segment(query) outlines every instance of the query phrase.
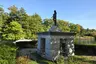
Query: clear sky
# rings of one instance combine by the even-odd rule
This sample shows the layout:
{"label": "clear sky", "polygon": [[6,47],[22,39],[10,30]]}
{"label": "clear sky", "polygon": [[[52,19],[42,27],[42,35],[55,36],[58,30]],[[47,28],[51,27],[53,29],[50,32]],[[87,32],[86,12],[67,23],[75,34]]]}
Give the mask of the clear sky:
{"label": "clear sky", "polygon": [[53,14],[53,11],[56,10],[58,15],[57,16],[58,19],[66,20],[73,23],[82,25],[84,28],[92,28],[96,29],[96,0],[0,0],[0,5],[3,5],[4,10],[8,12],[7,8],[13,5],[16,5],[18,8],[23,7],[29,15],[31,15],[35,13],[38,13],[43,19],[46,18],[51,18]]}

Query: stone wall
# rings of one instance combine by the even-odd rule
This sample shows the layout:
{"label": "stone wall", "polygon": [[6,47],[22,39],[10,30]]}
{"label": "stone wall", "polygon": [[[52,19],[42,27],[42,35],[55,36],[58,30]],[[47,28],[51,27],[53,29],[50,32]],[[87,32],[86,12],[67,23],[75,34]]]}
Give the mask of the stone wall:
{"label": "stone wall", "polygon": [[60,39],[66,39],[66,40],[65,44],[66,42],[66,47],[67,51],[65,52],[69,55],[67,56],[73,56],[74,54],[74,46],[73,42],[75,42],[73,40],[74,36],[57,36],[53,35],[55,36],[51,35],[39,35],[38,38],[38,43],[37,52],[42,56],[41,52],[40,47],[42,46],[41,43],[41,38],[45,38],[46,42],[45,40],[45,55],[42,57],[44,57],[50,60],[55,60],[59,57],[61,49],[60,51]]}

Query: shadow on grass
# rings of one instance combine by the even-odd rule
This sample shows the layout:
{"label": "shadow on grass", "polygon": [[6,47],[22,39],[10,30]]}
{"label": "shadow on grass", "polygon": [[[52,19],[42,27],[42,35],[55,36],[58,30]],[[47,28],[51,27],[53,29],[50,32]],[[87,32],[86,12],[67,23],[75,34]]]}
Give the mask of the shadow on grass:
{"label": "shadow on grass", "polygon": [[36,58],[32,60],[34,60],[38,62],[40,64],[54,64],[54,62],[53,62],[41,57],[40,55],[36,53],[32,53],[32,55]]}
{"label": "shadow on grass", "polygon": [[[96,61],[92,60],[91,59],[91,58],[84,57],[82,56],[76,56],[78,55],[71,57],[67,58],[69,59],[65,61],[67,61],[67,64],[96,64]],[[37,58],[35,59],[34,60],[40,64],[55,64],[57,63],[53,62],[41,57],[41,56],[36,53],[32,53],[33,56]]]}

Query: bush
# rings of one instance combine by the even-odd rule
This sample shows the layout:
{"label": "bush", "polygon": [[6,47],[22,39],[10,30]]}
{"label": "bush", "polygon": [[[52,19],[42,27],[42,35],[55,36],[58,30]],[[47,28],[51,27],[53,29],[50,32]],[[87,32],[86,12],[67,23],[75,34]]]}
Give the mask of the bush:
{"label": "bush", "polygon": [[64,64],[64,56],[60,56],[57,60],[57,64]]}
{"label": "bush", "polygon": [[0,60],[0,64],[8,64],[8,61],[6,60]]}
{"label": "bush", "polygon": [[[1,44],[0,42],[0,64],[4,63],[2,64],[6,63],[4,64],[15,64],[16,51],[16,49],[15,45],[13,46],[8,45],[10,44],[3,43]],[[12,43],[12,45],[13,45],[13,44]]]}

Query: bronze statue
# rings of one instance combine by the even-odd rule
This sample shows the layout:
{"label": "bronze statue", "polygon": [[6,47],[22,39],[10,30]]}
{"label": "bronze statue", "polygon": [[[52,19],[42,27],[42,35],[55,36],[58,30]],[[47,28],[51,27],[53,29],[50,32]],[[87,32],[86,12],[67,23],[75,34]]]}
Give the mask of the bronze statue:
{"label": "bronze statue", "polygon": [[57,13],[56,10],[54,10],[53,19],[55,27],[57,25],[57,21],[56,17]]}

